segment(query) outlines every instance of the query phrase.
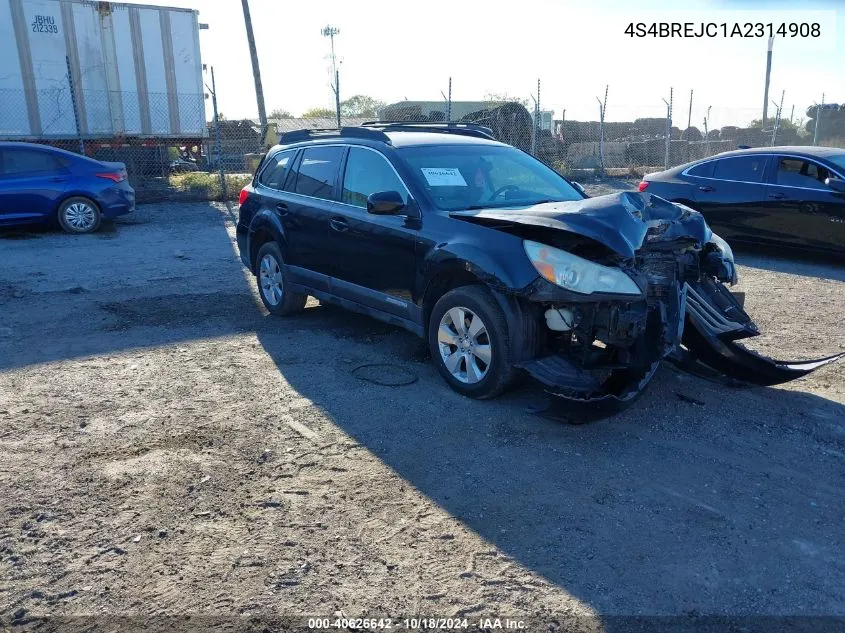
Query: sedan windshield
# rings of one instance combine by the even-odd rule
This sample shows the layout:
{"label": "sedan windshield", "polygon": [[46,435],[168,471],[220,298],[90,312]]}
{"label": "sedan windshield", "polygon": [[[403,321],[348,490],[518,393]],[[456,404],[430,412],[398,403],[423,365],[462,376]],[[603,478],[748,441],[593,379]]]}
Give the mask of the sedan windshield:
{"label": "sedan windshield", "polygon": [[409,165],[438,208],[451,211],[499,207],[512,207],[550,202],[582,200],[583,196],[560,175],[531,156],[512,147],[482,144],[417,146],[399,148],[398,152]]}

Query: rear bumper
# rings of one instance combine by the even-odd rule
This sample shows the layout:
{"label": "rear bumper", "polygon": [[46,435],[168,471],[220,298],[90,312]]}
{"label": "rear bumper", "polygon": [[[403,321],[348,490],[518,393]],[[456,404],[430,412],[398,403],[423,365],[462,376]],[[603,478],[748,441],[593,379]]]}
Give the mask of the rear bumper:
{"label": "rear bumper", "polygon": [[135,209],[135,193],[132,187],[127,185],[124,187],[111,187],[100,192],[98,201],[104,219],[110,219],[133,212]]}

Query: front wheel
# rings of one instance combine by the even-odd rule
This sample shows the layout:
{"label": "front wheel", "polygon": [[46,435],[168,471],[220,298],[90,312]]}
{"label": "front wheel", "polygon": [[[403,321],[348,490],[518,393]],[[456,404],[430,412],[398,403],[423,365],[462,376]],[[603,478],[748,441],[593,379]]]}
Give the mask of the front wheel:
{"label": "front wheel", "polygon": [[494,298],[487,289],[481,286],[465,286],[451,290],[438,300],[432,311],[428,329],[428,339],[431,355],[439,372],[450,386],[460,394],[477,399],[493,398],[507,389],[516,374],[510,360],[510,343],[506,321],[501,309]]}
{"label": "front wheel", "polygon": [[284,262],[279,245],[275,242],[268,242],[261,247],[257,256],[257,268],[256,277],[262,302],[270,313],[280,316],[287,316],[302,311],[307,300],[307,295],[293,293],[287,289],[284,271]]}

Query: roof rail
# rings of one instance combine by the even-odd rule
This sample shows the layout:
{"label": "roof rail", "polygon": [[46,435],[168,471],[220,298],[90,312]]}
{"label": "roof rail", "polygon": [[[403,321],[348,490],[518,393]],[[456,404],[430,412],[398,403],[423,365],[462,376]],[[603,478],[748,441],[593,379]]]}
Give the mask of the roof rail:
{"label": "roof rail", "polygon": [[448,133],[496,140],[492,128],[469,122],[442,122],[420,121],[385,121],[378,120],[361,123],[362,128],[379,128],[389,131],[414,131],[427,132]]}
{"label": "roof rail", "polygon": [[380,130],[357,127],[341,127],[340,129],[336,128],[307,128],[284,133],[279,137],[279,144],[286,145],[308,140],[335,136],[336,137],[348,137],[363,138],[380,141],[390,144],[390,138]]}

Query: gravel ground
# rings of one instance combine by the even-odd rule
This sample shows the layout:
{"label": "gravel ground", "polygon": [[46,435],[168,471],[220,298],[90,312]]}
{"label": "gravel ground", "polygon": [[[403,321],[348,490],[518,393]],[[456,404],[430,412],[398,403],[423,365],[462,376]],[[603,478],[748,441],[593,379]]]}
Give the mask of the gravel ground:
{"label": "gravel ground", "polygon": [[[150,204],[97,235],[74,237],[49,232],[9,234],[0,240],[0,620],[48,614],[344,614],[543,618],[544,622],[576,615],[845,615],[845,502],[845,364],[841,363],[780,388],[731,388],[663,367],[636,406],[616,417],[580,427],[544,420],[526,412],[538,391],[529,386],[491,402],[467,401],[448,389],[421,353],[420,341],[398,329],[313,302],[302,316],[284,320],[267,316],[233,249],[233,215],[220,204]],[[845,268],[739,253],[747,307],[765,333],[754,345],[782,357],[814,357],[844,348]],[[413,384],[388,387],[361,380],[360,371]],[[369,363],[390,363],[391,368],[354,369]]]}

